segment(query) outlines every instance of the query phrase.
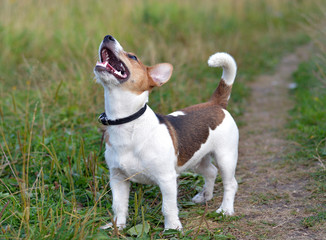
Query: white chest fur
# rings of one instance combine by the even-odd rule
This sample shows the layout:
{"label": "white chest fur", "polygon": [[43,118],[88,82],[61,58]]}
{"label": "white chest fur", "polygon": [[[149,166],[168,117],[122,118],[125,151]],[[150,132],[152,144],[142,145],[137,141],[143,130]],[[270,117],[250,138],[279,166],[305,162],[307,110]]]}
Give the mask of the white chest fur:
{"label": "white chest fur", "polygon": [[157,177],[161,171],[170,171],[175,172],[176,158],[171,138],[165,125],[160,124],[153,111],[149,107],[144,115],[138,119],[130,123],[116,126],[110,126],[107,131],[109,131],[109,143],[106,144],[105,158],[110,169],[117,169],[129,180],[141,183],[150,184],[157,184]]}

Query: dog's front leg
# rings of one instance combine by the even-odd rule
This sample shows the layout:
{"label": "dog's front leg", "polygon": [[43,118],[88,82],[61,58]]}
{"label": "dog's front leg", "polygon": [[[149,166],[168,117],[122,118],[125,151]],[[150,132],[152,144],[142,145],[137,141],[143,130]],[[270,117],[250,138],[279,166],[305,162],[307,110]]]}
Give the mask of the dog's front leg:
{"label": "dog's front leg", "polygon": [[116,224],[119,229],[122,229],[126,227],[126,220],[128,213],[128,206],[130,187],[130,183],[122,173],[117,169],[111,169],[110,172],[110,184],[112,192],[113,198],[113,204],[112,206],[114,214],[114,220]]}
{"label": "dog's front leg", "polygon": [[182,225],[179,219],[178,213],[177,200],[177,178],[176,176],[174,177],[170,177],[161,181],[160,182],[159,186],[162,193],[162,199],[163,197],[162,206],[162,211],[165,219],[164,224],[164,226],[165,230],[170,229],[175,229],[182,230]]}

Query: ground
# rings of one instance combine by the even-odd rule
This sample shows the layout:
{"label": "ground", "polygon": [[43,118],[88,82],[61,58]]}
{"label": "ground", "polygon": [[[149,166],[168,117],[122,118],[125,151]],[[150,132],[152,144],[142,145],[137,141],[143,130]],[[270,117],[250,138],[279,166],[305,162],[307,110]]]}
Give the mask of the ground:
{"label": "ground", "polygon": [[[238,219],[224,225],[224,232],[228,232],[238,239],[326,239],[326,226],[319,226],[315,228],[306,228],[302,223],[302,219],[311,215],[309,208],[317,204],[309,197],[311,193],[309,189],[310,182],[309,173],[312,169],[305,168],[301,165],[293,164],[286,160],[289,153],[295,151],[296,144],[287,140],[288,130],[285,126],[288,118],[288,111],[294,106],[291,100],[289,86],[292,74],[297,68],[299,63],[308,59],[311,45],[307,45],[298,48],[295,52],[284,57],[272,75],[262,75],[250,83],[251,96],[246,107],[246,112],[240,120],[245,125],[240,127],[240,135],[239,158],[237,172],[237,178],[239,182],[239,189],[236,196],[235,209]],[[215,198],[214,204],[208,203],[208,211],[212,211],[217,208],[221,200],[221,194]],[[206,219],[205,223],[208,228],[221,228],[221,224]]]}

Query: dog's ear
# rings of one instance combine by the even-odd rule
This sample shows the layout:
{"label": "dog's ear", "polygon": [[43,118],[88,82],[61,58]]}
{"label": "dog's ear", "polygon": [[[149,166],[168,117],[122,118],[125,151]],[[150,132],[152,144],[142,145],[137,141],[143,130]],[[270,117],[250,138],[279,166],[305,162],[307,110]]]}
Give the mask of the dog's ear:
{"label": "dog's ear", "polygon": [[151,83],[150,83],[152,87],[159,86],[157,87],[161,86],[169,80],[172,74],[173,68],[173,67],[171,64],[167,63],[162,63],[149,67],[148,68],[148,72],[150,79]]}

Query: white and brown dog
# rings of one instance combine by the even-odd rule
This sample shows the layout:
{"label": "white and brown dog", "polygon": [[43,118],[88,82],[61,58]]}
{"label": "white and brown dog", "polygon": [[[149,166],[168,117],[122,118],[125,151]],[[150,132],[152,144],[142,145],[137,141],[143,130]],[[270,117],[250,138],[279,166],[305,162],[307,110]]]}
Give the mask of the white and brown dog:
{"label": "white and brown dog", "polygon": [[[161,63],[150,67],[143,65],[139,59],[132,53],[125,52],[117,40],[108,34],[99,46],[99,59],[94,70],[97,80],[104,86],[105,112],[101,117],[102,122],[107,125],[106,132],[106,145],[105,158],[110,170],[110,184],[113,196],[113,202],[114,220],[119,228],[125,228],[128,211],[128,204],[130,185],[130,181],[146,184],[157,184],[162,192],[162,209],[165,219],[165,229],[183,229],[178,216],[177,197],[177,178],[180,172],[190,169],[202,175],[206,181],[202,191],[193,198],[194,203],[201,203],[212,199],[217,169],[211,162],[211,158],[215,159],[223,180],[224,192],[222,204],[217,211],[230,215],[234,213],[234,199],[237,188],[235,173],[238,155],[238,129],[234,120],[226,109],[231,90],[236,74],[236,64],[233,58],[226,53],[217,53],[211,56],[208,61],[209,67],[223,67],[222,78],[215,92],[209,101],[177,111],[165,116],[157,114],[147,105],[149,94],[154,87],[161,86],[170,79],[173,68],[170,63]],[[106,227],[113,225],[109,223]]]}

